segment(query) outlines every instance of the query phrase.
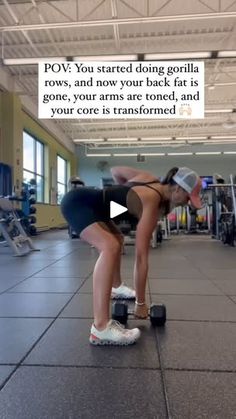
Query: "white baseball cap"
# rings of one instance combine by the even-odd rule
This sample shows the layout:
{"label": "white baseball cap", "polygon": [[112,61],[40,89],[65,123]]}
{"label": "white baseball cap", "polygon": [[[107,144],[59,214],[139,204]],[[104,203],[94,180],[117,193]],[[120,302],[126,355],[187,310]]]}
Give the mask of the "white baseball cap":
{"label": "white baseball cap", "polygon": [[203,205],[200,197],[200,193],[202,188],[202,182],[200,178],[196,172],[186,167],[181,167],[181,169],[180,167],[174,176],[173,175],[173,180],[187,192],[188,192],[190,201],[193,206],[197,209],[201,209]]}

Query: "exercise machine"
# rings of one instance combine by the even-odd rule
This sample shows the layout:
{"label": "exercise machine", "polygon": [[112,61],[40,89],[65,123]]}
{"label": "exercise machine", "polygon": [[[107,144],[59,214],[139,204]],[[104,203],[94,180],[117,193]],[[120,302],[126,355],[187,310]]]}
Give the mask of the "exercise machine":
{"label": "exercise machine", "polygon": [[[68,185],[69,190],[74,189],[76,189],[80,187],[82,187],[86,184],[77,176],[71,176],[69,180]],[[70,238],[72,239],[77,238],[79,237],[77,233],[72,229],[70,225],[68,227],[68,233]]]}
{"label": "exercise machine", "polygon": [[216,184],[212,184],[211,186],[213,193],[213,205],[214,209],[213,213],[214,215],[213,224],[214,228],[213,237],[231,246],[235,246],[236,242],[236,185],[234,182],[233,175],[230,175],[230,179],[229,183]]}
{"label": "exercise machine", "polygon": [[21,220],[18,216],[16,211],[13,206],[12,202],[7,198],[0,198],[0,233],[5,240],[2,241],[1,244],[7,244],[12,250],[15,256],[23,256],[27,254],[32,251],[38,251],[39,249],[35,248],[32,241],[25,231],[21,223]]}

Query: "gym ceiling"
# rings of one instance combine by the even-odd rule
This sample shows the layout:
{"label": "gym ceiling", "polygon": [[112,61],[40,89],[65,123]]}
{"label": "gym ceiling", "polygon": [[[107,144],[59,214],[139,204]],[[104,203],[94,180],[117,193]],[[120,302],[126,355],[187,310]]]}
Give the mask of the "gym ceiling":
{"label": "gym ceiling", "polygon": [[[114,149],[123,145],[122,139],[126,139],[125,144],[127,148],[134,147],[134,143],[129,142],[128,138],[154,138],[159,146],[175,146],[177,138],[181,137],[190,151],[194,145],[207,143],[218,144],[236,143],[236,1],[232,0],[56,0],[49,1],[38,0],[0,0],[1,63],[0,68],[0,85],[2,90],[15,91],[20,97],[24,108],[34,116],[37,116],[37,58],[64,57],[68,59],[98,56],[99,61],[105,55],[124,55],[137,54],[139,60],[145,58],[145,54],[162,54],[161,59],[165,60],[166,54],[179,53],[175,58],[193,59],[193,53],[197,53],[198,60],[205,57],[205,118],[197,120],[137,119],[73,119],[43,120],[44,125],[72,150],[75,144],[73,140],[78,139],[89,143],[93,147],[101,149],[108,138],[117,138],[111,145]],[[104,143],[93,142],[93,139],[104,139]],[[25,58],[32,59],[31,64],[26,63]]]}

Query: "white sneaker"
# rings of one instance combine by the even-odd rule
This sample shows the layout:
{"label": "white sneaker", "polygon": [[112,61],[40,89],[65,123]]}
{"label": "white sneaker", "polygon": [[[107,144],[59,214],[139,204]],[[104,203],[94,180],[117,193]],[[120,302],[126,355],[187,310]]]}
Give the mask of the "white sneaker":
{"label": "white sneaker", "polygon": [[112,287],[112,293],[111,295],[112,299],[135,299],[136,297],[136,295],[135,290],[130,287],[127,286],[123,283],[117,288]]}
{"label": "white sneaker", "polygon": [[125,329],[123,325],[118,322],[114,320],[110,320],[107,325],[106,329],[99,331],[95,328],[94,323],[91,328],[91,332],[89,340],[91,344],[96,345],[129,345],[134,343],[137,341],[141,334],[140,330],[138,328],[130,329]]}

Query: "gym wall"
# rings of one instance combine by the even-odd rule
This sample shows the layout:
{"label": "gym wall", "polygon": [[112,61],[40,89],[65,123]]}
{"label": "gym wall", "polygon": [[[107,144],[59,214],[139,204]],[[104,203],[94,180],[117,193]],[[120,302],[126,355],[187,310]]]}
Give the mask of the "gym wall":
{"label": "gym wall", "polygon": [[[170,168],[175,167],[186,166],[191,168],[203,176],[211,175],[215,173],[219,173],[227,179],[230,174],[236,174],[236,155],[222,155],[182,156],[155,156],[153,157],[147,156],[145,162],[137,162],[137,157],[86,157],[82,145],[76,148],[80,163],[78,176],[79,175],[87,185],[101,186],[101,178],[107,178],[111,177],[109,169],[110,167],[118,165],[124,165],[152,172],[158,176],[164,176]],[[236,145],[231,145],[219,146],[218,144],[215,146],[204,147],[195,146],[190,152],[203,151],[236,151]],[[180,147],[182,148],[162,149],[160,148],[156,149],[152,148],[148,149],[148,153],[154,152],[158,153],[181,152],[189,152],[190,150],[186,147]],[[117,153],[131,153],[140,152],[140,150],[134,148],[133,150],[121,149],[114,151]],[[105,168],[103,171],[99,170],[99,162],[101,161],[109,163],[103,167]],[[97,150],[93,153],[108,153],[112,150]]]}
{"label": "gym wall", "polygon": [[77,170],[77,159],[75,155],[64,147],[45,129],[22,109],[21,101],[18,96],[12,93],[1,92],[0,95],[0,161],[10,165],[13,169],[13,183],[16,188],[16,193],[19,194],[21,190],[21,186],[23,178],[23,130],[34,136],[45,144],[46,153],[45,160],[46,177],[45,194],[46,203],[35,205],[37,209],[36,218],[37,216],[37,228],[54,228],[66,225],[65,221],[60,212],[60,207],[56,204],[52,204],[52,194],[56,194],[56,176],[57,154],[58,154],[69,162],[70,166],[70,175],[76,174]]}

